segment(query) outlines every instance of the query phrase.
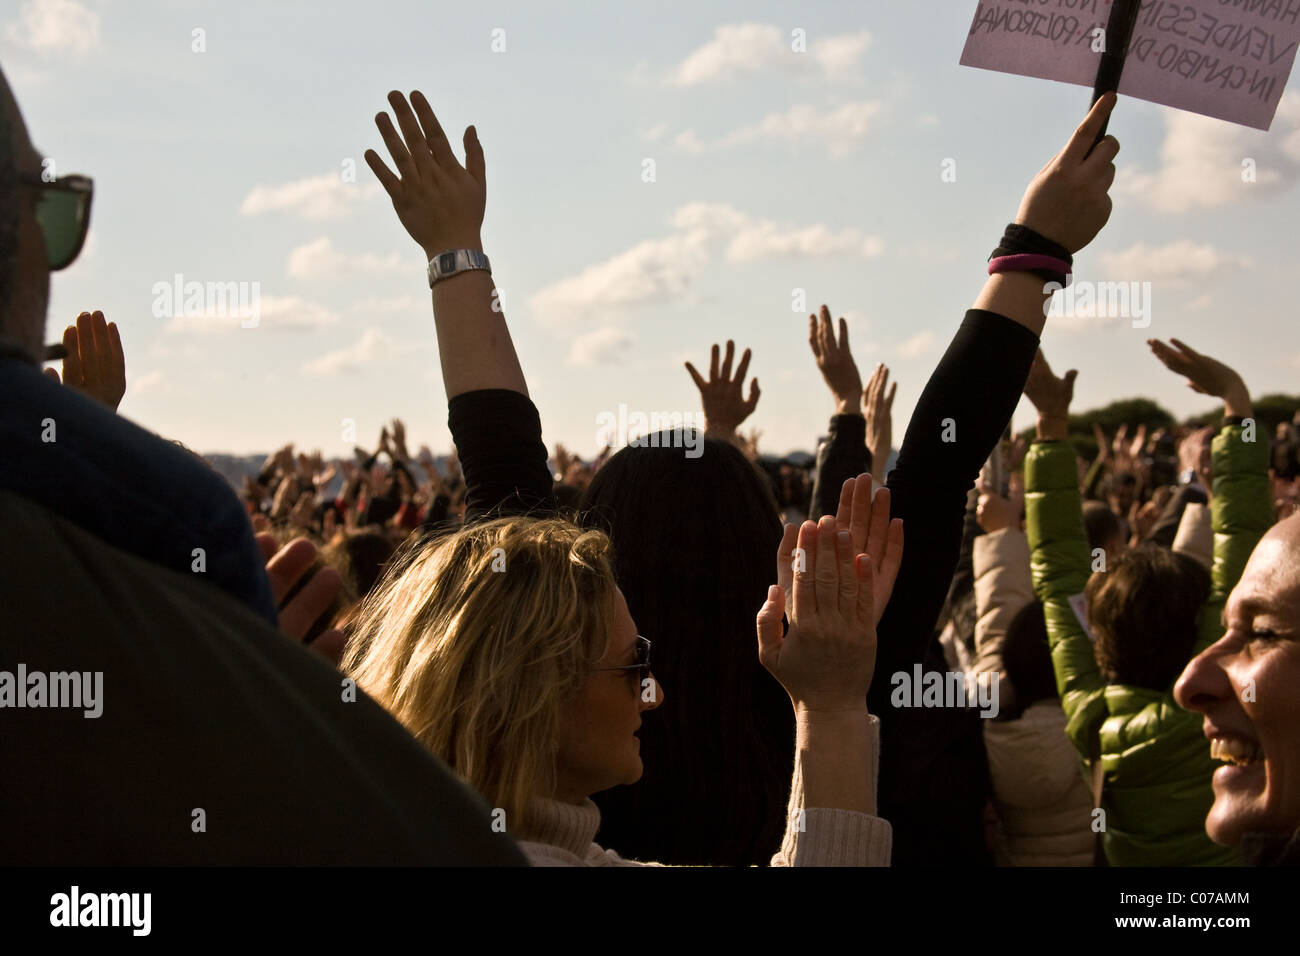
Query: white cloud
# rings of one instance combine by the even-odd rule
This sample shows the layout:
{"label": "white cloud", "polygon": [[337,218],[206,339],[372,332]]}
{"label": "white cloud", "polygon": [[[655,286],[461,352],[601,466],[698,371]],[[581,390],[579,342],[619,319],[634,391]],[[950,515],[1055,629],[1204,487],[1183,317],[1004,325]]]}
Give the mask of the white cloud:
{"label": "white cloud", "polygon": [[836,232],[821,224],[798,227],[755,218],[727,204],[697,202],[678,208],[669,221],[677,234],[643,242],[572,277],[550,284],[531,296],[528,303],[548,325],[579,319],[593,312],[683,300],[689,293],[696,277],[708,264],[711,244],[724,243],[724,259],[739,263],[779,257],[813,257],[842,254],[868,259],[882,254],[884,242],[853,227]]}
{"label": "white cloud", "polygon": [[8,37],[20,45],[42,54],[66,54],[82,56],[98,46],[100,39],[100,19],[98,14],[75,0],[29,0],[22,8],[18,21],[9,27]]}
{"label": "white cloud", "polygon": [[212,333],[262,330],[266,329],[275,330],[299,331],[337,324],[338,316],[323,305],[296,296],[280,297],[259,295],[256,300],[257,325],[244,329],[241,323],[251,317],[251,310],[244,310],[249,313],[243,319],[235,308],[217,309],[210,303],[200,314],[175,314],[163,328],[165,333]]}
{"label": "white cloud", "polygon": [[935,336],[929,330],[923,330],[895,346],[894,352],[901,358],[918,358],[933,350],[935,343]]}
{"label": "white cloud", "polygon": [[876,101],[857,101],[822,110],[808,104],[796,105],[783,112],[768,114],[757,123],[737,129],[713,142],[702,141],[692,129],[685,130],[674,137],[674,144],[681,150],[695,154],[757,143],[775,143],[793,146],[816,145],[826,149],[832,156],[841,157],[850,154],[862,139],[877,128],[876,122],[883,111],[883,103]]}
{"label": "white cloud", "polygon": [[577,275],[548,285],[529,298],[529,305],[546,318],[558,321],[571,320],[588,311],[674,301],[683,297],[689,289],[693,278],[704,264],[706,249],[701,231],[645,241],[603,262],[590,266]]}
{"label": "white cloud", "polygon": [[360,185],[356,183],[344,183],[339,174],[326,174],[319,176],[306,178],[276,186],[256,186],[244,199],[240,208],[241,214],[250,216],[270,211],[289,211],[307,220],[317,221],[341,218],[349,212],[354,204],[377,195],[381,187],[377,184]]}
{"label": "white cloud", "polygon": [[773,25],[753,23],[719,25],[710,40],[694,50],[673,70],[667,82],[674,85],[689,86],[778,69],[791,73],[818,74],[827,78],[840,78],[852,73],[870,42],[870,33],[862,32],[822,37],[806,37],[806,53],[794,50],[794,36]]}
{"label": "white cloud", "polygon": [[1221,271],[1242,266],[1243,262],[1239,258],[1221,253],[1211,245],[1195,243],[1185,239],[1158,246],[1139,243],[1119,252],[1102,252],[1098,258],[1106,275],[1120,280],[1176,283],[1210,276]]}
{"label": "white cloud", "polygon": [[863,236],[859,230],[850,228],[836,233],[823,224],[793,229],[783,228],[772,222],[765,220],[748,225],[736,235],[727,248],[726,257],[729,261],[742,262],[788,256],[811,257],[844,254],[873,259],[883,253],[884,245],[879,237]]}
{"label": "white cloud", "polygon": [[659,123],[640,132],[639,135],[644,141],[651,142],[658,141],[668,129],[667,123]]}
{"label": "white cloud", "polygon": [[[1211,208],[1278,193],[1293,185],[1300,176],[1300,92],[1288,92],[1280,102],[1272,129],[1268,133],[1183,111],[1167,110],[1165,139],[1161,148],[1161,164],[1154,172],[1133,168],[1123,169],[1116,179],[1115,192],[1162,212],[1179,213],[1198,208]],[[1249,160],[1253,164],[1254,182],[1243,181]]]}
{"label": "white cloud", "polygon": [[377,329],[372,328],[366,330],[354,345],[330,352],[304,363],[302,369],[305,374],[317,376],[331,376],[358,370],[368,365],[392,358],[397,352],[396,344],[388,335]]}
{"label": "white cloud", "polygon": [[678,209],[670,221],[675,228],[699,233],[708,240],[722,239],[727,241],[725,257],[728,261],[745,262],[770,258],[796,256],[809,257],[843,254],[872,259],[882,254],[885,243],[878,237],[865,235],[854,227],[835,232],[823,224],[798,227],[779,224],[770,220],[753,218],[732,206],[722,203],[692,203]]}
{"label": "white cloud", "polygon": [[322,237],[291,251],[288,262],[288,276],[297,278],[336,277],[349,274],[364,274],[393,273],[411,269],[411,261],[396,252],[384,258],[371,253],[363,253],[350,255],[335,251],[330,238]]}
{"label": "white cloud", "polygon": [[676,229],[688,232],[699,232],[705,239],[714,240],[735,234],[746,226],[751,220],[747,215],[729,204],[722,203],[695,202],[679,208],[674,212],[670,220],[671,225]]}
{"label": "white cloud", "polygon": [[586,367],[605,365],[620,364],[634,344],[634,336],[623,330],[610,327],[603,327],[577,337],[572,342],[568,360],[571,365]]}
{"label": "white cloud", "polygon": [[844,34],[810,41],[810,53],[827,76],[836,77],[848,75],[852,73],[862,55],[870,45],[871,35],[865,31],[851,34]]}

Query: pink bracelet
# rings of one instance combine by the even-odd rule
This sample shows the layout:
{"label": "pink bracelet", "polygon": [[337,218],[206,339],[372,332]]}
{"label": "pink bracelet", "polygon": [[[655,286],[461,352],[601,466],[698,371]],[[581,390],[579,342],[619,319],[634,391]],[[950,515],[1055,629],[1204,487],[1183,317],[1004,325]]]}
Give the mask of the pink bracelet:
{"label": "pink bracelet", "polygon": [[1004,272],[1046,270],[1066,277],[1066,285],[1072,273],[1071,265],[1063,260],[1051,256],[1039,254],[1017,254],[994,258],[989,262],[988,275]]}

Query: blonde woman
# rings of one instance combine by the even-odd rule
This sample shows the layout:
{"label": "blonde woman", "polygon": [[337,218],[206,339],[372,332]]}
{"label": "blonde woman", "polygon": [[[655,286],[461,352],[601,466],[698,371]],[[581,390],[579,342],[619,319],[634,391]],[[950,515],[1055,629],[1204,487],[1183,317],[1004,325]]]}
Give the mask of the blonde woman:
{"label": "blonde woman", "polygon": [[[483,794],[534,865],[641,866],[593,842],[601,820],[590,794],[641,778],[638,732],[643,716],[671,699],[650,673],[651,642],[640,636],[614,579],[610,542],[603,534],[550,518],[512,517],[483,521],[422,547],[367,600],[343,669],[445,762]],[[857,523],[830,517],[786,528],[778,555],[779,586],[773,586],[757,618],[759,658],[791,696],[797,722],[796,756],[785,839],[772,865],[888,865],[892,829],[875,814],[877,722],[864,705],[875,662],[875,626],[893,583],[889,566],[877,576],[872,559],[859,552],[868,522],[860,510]],[[889,526],[887,493],[882,492],[871,542],[891,567],[897,562],[901,529]],[[788,605],[789,630],[781,634]]]}

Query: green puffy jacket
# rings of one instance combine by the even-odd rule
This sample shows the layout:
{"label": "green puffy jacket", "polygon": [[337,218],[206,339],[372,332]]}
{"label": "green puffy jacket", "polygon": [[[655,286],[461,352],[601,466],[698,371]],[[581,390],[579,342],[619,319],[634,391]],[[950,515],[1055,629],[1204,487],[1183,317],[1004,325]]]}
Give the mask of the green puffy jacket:
{"label": "green puffy jacket", "polygon": [[[1057,686],[1067,718],[1067,733],[1086,764],[1099,745],[1104,772],[1105,852],[1110,865],[1239,865],[1238,851],[1213,844],[1205,833],[1205,819],[1213,801],[1211,777],[1219,763],[1211,759],[1200,716],[1177,706],[1170,686],[1164,693],[1127,685],[1107,685],[1100,673],[1091,642],[1069,604],[1069,597],[1083,592],[1093,564],[1083,524],[1075,452],[1068,442],[1043,442],[1034,444],[1026,460],[1026,514],[1035,592],[1043,604]],[[1268,441],[1242,441],[1242,426],[1225,426],[1213,441],[1213,493],[1211,506],[1214,543],[1211,594],[1198,620],[1198,638],[1193,654],[1197,654],[1222,636],[1221,611],[1254,546],[1273,522],[1268,491]]]}

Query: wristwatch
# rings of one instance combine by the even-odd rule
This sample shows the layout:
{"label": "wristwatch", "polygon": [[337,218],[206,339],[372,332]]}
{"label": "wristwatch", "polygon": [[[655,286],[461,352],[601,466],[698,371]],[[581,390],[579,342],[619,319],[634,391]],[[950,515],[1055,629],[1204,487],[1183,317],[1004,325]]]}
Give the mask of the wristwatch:
{"label": "wristwatch", "polygon": [[427,274],[431,288],[438,281],[463,272],[474,270],[483,270],[491,273],[489,260],[481,251],[468,249],[454,249],[438,254],[429,261]]}

